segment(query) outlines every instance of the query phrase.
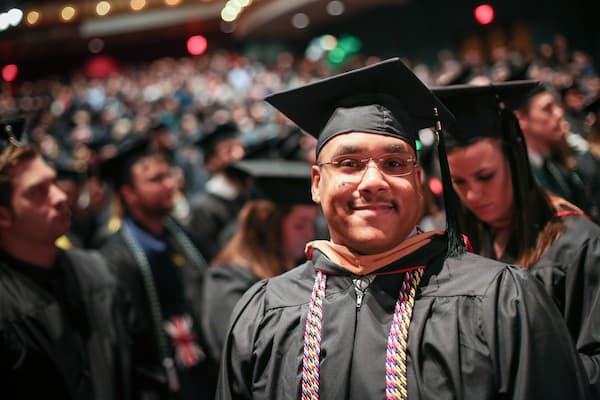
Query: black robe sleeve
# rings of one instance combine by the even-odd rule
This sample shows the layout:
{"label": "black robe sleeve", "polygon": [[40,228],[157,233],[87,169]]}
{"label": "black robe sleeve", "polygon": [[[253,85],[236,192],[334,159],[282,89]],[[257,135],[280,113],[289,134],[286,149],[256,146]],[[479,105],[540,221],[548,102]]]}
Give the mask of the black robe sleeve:
{"label": "black robe sleeve", "polygon": [[540,280],[557,305],[565,321],[588,376],[595,399],[600,397],[600,228],[596,225],[579,216],[565,217],[566,229],[562,236],[557,240],[539,262],[530,269],[531,273]]}
{"label": "black robe sleeve", "polygon": [[496,282],[486,295],[481,311],[482,328],[488,344],[497,382],[498,395],[505,396],[500,398],[521,399],[562,399],[567,398],[586,399],[586,378],[565,326],[559,314],[539,283],[516,270],[509,269]]}
{"label": "black robe sleeve", "polygon": [[202,308],[201,319],[202,330],[205,336],[206,350],[208,354],[218,365],[234,307],[246,291],[260,279],[246,269],[241,267],[225,265],[220,265],[208,269],[203,282],[202,299],[200,303]]}
{"label": "black robe sleeve", "polygon": [[257,335],[257,327],[256,322],[262,319],[264,304],[264,288],[267,281],[261,281],[255,285],[244,294],[237,304],[233,312],[231,324],[232,328],[225,341],[223,355],[221,362],[216,399],[253,399],[251,378],[253,366],[252,362],[254,347],[254,341]]}

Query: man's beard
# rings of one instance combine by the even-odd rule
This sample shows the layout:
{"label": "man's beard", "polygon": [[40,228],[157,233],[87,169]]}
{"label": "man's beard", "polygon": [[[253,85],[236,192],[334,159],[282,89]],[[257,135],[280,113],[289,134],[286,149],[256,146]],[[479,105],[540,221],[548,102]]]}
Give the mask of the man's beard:
{"label": "man's beard", "polygon": [[169,207],[162,207],[158,206],[150,207],[146,206],[144,207],[140,207],[139,211],[140,211],[147,216],[151,218],[163,218],[167,216],[172,212],[173,206]]}

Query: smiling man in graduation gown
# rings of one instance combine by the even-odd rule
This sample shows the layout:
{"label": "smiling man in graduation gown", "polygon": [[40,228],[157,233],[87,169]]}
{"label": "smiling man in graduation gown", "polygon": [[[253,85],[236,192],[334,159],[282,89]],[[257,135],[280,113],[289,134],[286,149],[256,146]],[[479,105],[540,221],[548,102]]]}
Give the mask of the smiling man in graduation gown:
{"label": "smiling man in graduation gown", "polygon": [[398,59],[393,59],[266,98],[305,131],[318,138],[317,165],[313,167],[312,197],[322,208],[329,225],[331,240],[311,242],[307,247],[308,262],[283,275],[254,285],[241,299],[234,312],[221,363],[218,398],[223,399],[497,399],[532,399],[587,398],[586,378],[560,315],[535,279],[522,270],[466,252],[456,229],[455,201],[441,136],[438,149],[445,192],[448,223],[447,232],[421,232],[416,225],[421,209],[421,170],[416,162],[415,139],[419,129],[435,126],[439,133],[441,123],[453,117],[437,99]]}
{"label": "smiling man in graduation gown", "polygon": [[129,341],[125,321],[125,302],[117,283],[101,256],[76,249],[62,250],[55,245],[55,240],[69,230],[70,218],[66,195],[56,185],[56,173],[44,160],[36,147],[21,143],[16,136],[20,129],[14,122],[0,123],[0,247],[0,398],[5,399],[114,400],[131,399],[131,389]]}

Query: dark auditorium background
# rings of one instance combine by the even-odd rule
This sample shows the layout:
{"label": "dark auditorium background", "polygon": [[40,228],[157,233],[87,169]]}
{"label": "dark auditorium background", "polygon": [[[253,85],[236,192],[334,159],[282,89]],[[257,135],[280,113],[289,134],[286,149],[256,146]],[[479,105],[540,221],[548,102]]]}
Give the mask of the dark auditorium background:
{"label": "dark auditorium background", "polygon": [[[33,79],[51,74],[65,74],[82,67],[94,59],[98,62],[133,63],[168,56],[187,56],[186,41],[190,36],[201,35],[207,39],[207,51],[226,48],[266,58],[273,57],[282,49],[290,49],[301,54],[309,45],[311,40],[324,34],[353,36],[360,40],[362,54],[384,57],[399,55],[430,64],[435,63],[438,52],[443,48],[459,52],[474,48],[487,58],[494,45],[509,43],[525,53],[538,51],[540,44],[552,43],[557,35],[564,35],[570,46],[590,54],[596,64],[600,55],[600,31],[597,27],[600,4],[597,0],[501,0],[494,1],[394,0],[345,0],[341,1],[281,0],[256,0],[246,5],[233,22],[224,22],[221,14],[228,2],[213,0],[108,0],[110,10],[102,17],[96,11],[100,0],[1,0],[0,13],[16,7],[24,12],[21,22],[0,32],[0,60],[2,65],[17,64],[19,79]],[[494,19],[485,26],[477,22],[474,15],[475,8],[484,3],[494,8]],[[75,17],[65,22],[58,16],[66,5],[75,8]],[[38,11],[40,16],[34,24],[28,23],[29,11]],[[144,7],[136,12],[132,8],[136,4]]]}

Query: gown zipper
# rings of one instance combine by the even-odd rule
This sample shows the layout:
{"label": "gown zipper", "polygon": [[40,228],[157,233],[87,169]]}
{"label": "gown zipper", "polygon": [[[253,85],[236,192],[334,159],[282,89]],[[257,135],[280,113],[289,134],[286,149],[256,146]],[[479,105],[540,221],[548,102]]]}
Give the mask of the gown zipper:
{"label": "gown zipper", "polygon": [[353,279],[353,285],[355,290],[356,296],[356,306],[357,312],[361,308],[363,300],[367,290],[374,278],[373,276],[366,275],[368,276],[364,276],[358,277]]}

